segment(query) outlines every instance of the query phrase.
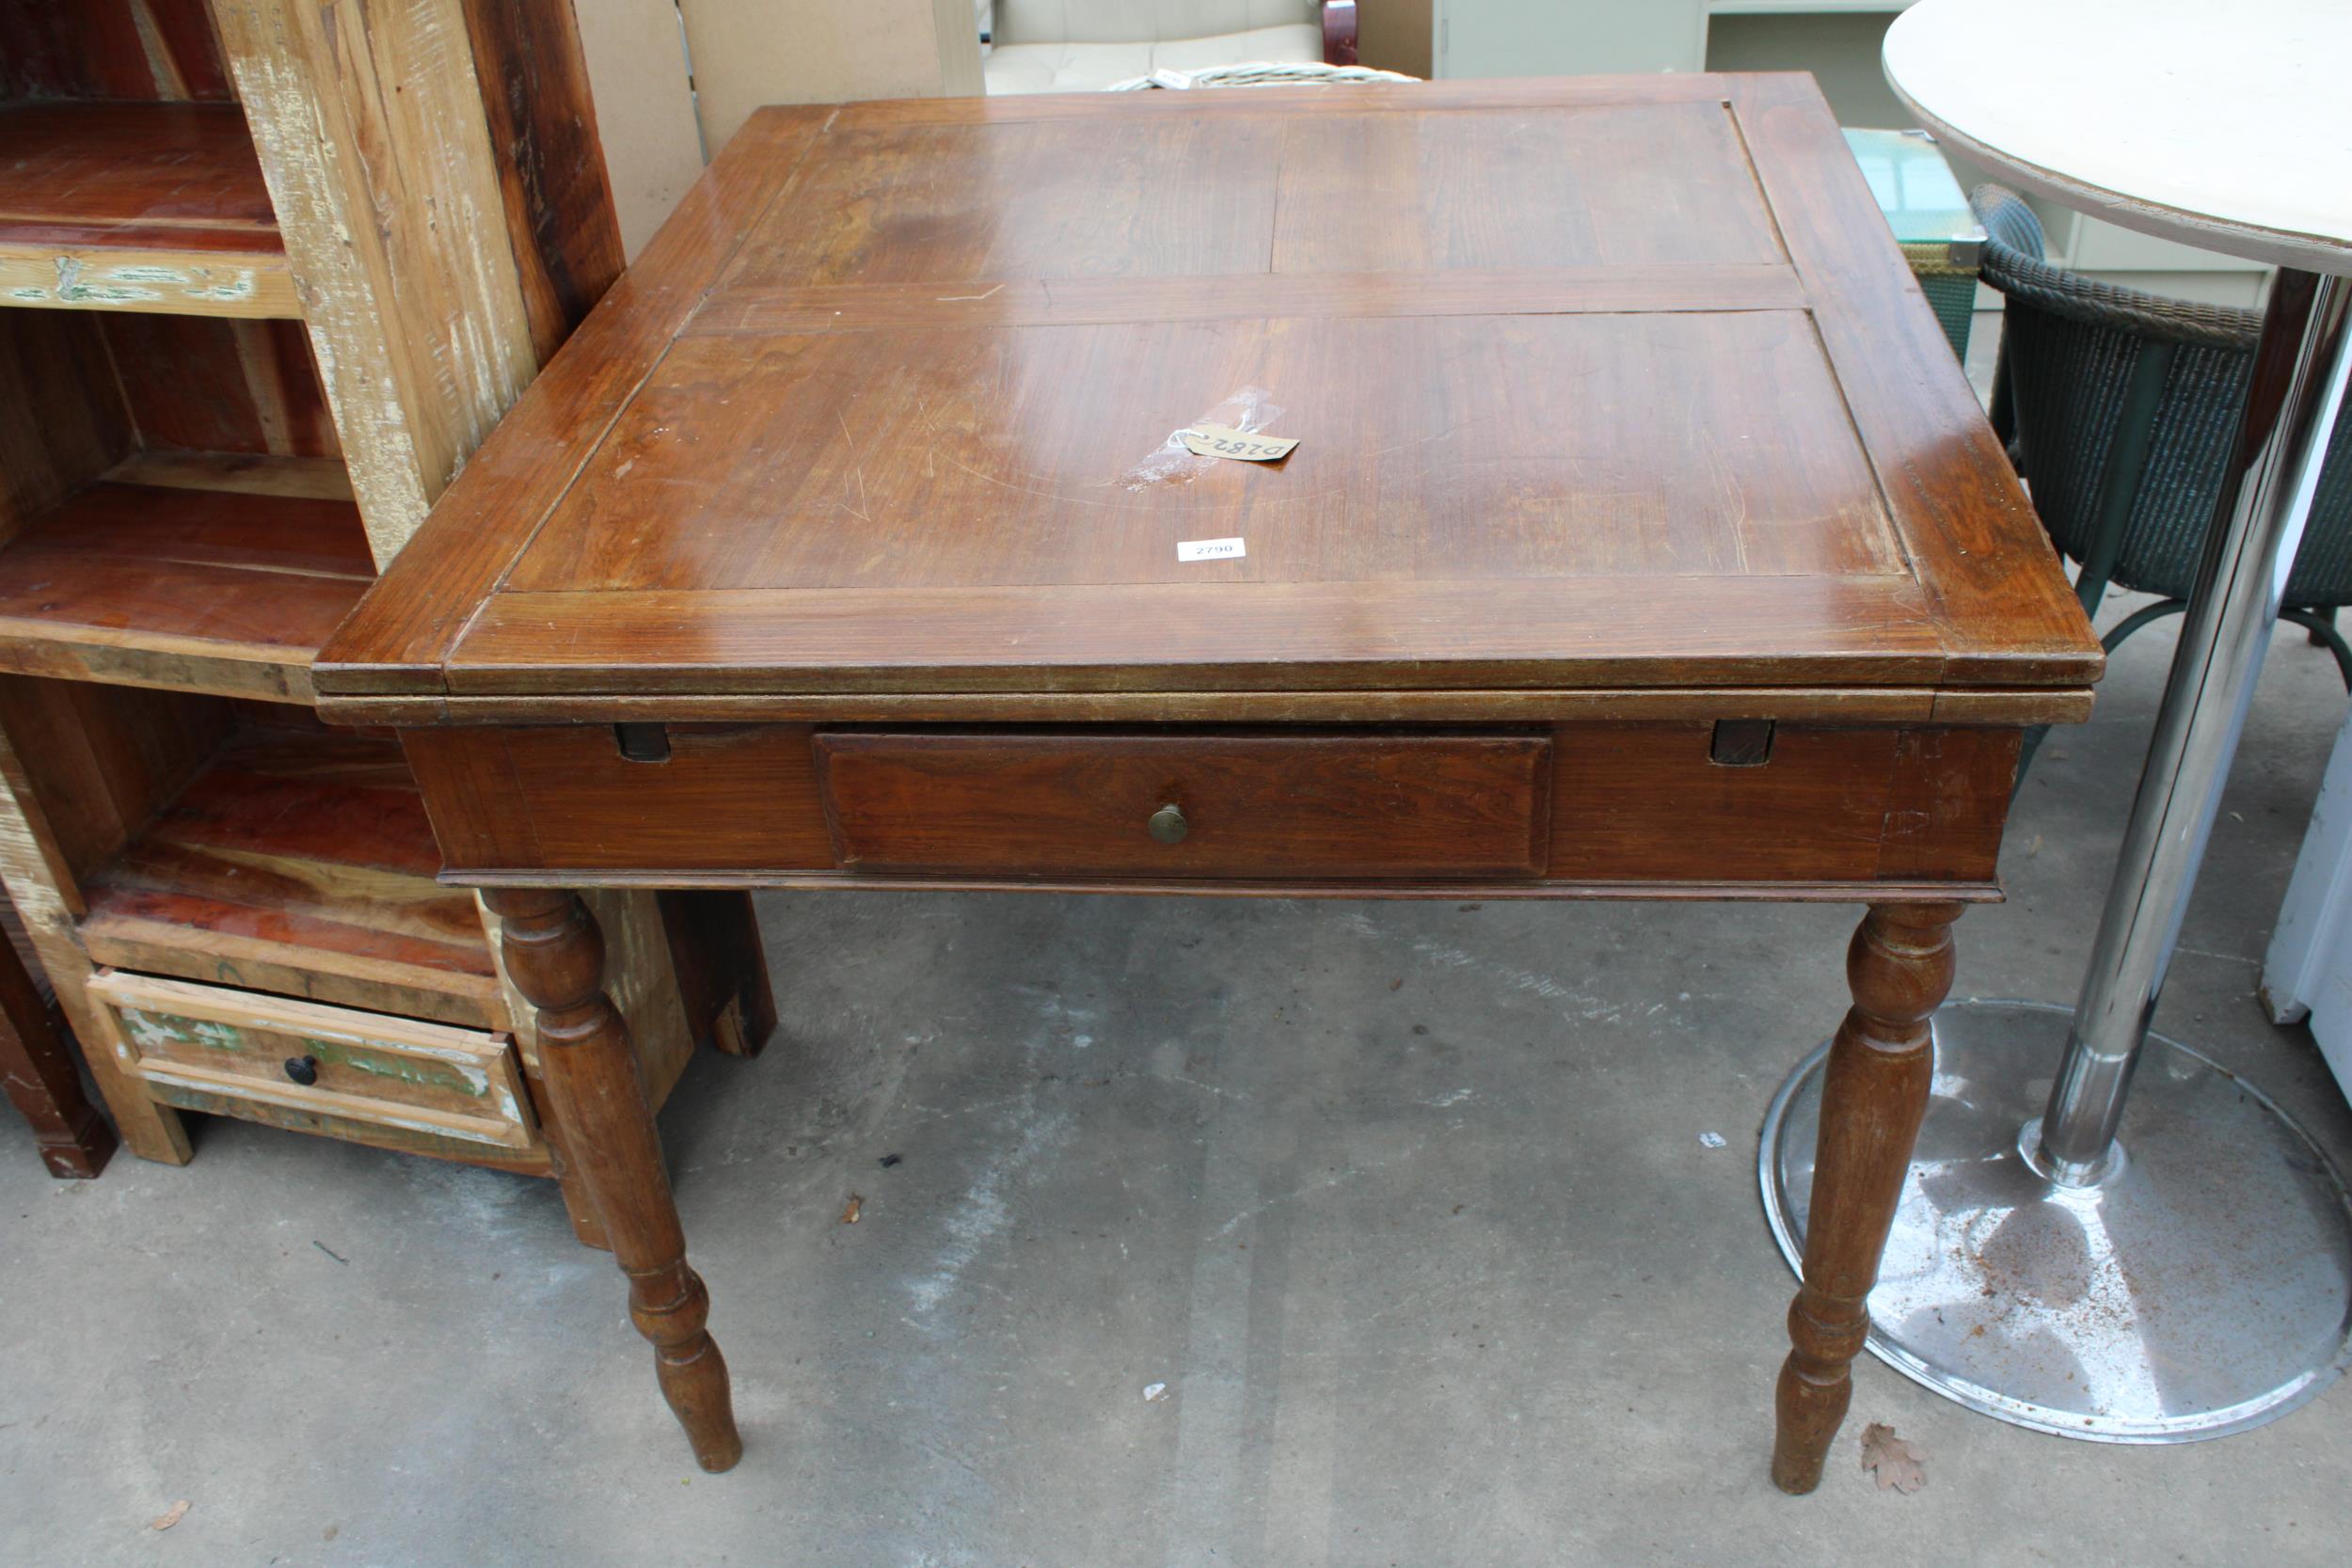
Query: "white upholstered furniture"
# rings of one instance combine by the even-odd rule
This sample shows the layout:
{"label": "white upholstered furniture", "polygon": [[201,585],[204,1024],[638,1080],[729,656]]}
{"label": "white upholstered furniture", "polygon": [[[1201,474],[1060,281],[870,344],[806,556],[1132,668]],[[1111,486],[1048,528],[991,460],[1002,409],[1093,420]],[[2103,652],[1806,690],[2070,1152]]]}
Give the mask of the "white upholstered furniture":
{"label": "white upholstered furniture", "polygon": [[1257,61],[1355,63],[1355,0],[993,0],[993,47],[983,64],[988,94],[1099,90],[1164,69],[1184,71]]}

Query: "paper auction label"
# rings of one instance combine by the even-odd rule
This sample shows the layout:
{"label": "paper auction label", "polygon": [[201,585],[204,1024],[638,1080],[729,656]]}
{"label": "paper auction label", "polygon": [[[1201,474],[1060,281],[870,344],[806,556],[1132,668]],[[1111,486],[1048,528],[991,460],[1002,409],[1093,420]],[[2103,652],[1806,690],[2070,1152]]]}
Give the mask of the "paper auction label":
{"label": "paper auction label", "polygon": [[1246,556],[1245,541],[1240,537],[1220,539],[1179,542],[1177,546],[1178,560],[1182,562],[1216,560],[1240,559]]}
{"label": "paper auction label", "polygon": [[1203,424],[1179,433],[1183,445],[1196,455],[1261,462],[1277,461],[1286,456],[1298,443],[1297,438],[1267,438],[1220,425]]}

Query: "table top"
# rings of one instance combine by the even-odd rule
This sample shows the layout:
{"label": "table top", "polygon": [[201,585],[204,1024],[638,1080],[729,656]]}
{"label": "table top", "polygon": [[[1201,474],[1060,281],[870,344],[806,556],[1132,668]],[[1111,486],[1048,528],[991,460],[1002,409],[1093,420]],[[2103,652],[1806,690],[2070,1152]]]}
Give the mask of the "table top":
{"label": "table top", "polygon": [[2128,228],[2258,260],[2319,272],[2352,273],[2352,118],[2344,113],[2346,66],[2352,63],[2352,7],[2336,0],[1925,0],[1899,16],[1886,35],[1883,58],[1888,82],[1926,127],[1968,157],[2029,190]]}
{"label": "table top", "polygon": [[[1654,77],[900,102],[767,110],[756,116],[468,467],[316,667],[326,712],[409,721],[675,716],[821,697],[847,718],[935,697],[975,716],[1033,717],[1048,694],[1096,719],[1303,715],[1279,700],[1437,692],[1464,719],[1544,692],[1622,692],[1632,715],[1683,693],[1772,688],[1782,714],[1930,712],[1957,691],[1997,719],[2095,680],[2101,658],[2059,567],[1809,77]],[[1279,464],[1193,455],[1177,435],[1211,422],[1300,443]]]}

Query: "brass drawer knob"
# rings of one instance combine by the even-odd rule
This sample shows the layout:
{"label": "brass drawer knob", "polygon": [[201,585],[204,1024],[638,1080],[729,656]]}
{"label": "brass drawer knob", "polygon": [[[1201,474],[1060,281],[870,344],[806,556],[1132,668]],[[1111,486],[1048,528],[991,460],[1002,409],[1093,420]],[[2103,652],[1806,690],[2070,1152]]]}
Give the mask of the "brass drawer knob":
{"label": "brass drawer knob", "polygon": [[1178,844],[1188,836],[1189,826],[1180,807],[1173,803],[1164,805],[1152,814],[1148,822],[1148,829],[1152,837],[1164,844]]}

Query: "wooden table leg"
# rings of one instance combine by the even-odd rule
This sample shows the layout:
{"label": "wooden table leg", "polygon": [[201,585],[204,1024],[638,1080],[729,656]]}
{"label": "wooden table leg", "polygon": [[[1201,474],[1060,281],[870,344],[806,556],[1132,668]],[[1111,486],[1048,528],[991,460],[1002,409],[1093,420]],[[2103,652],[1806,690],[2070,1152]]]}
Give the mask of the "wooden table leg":
{"label": "wooden table leg", "polygon": [[1955,902],[1875,906],[1867,913],[1848,950],[1848,974],[1852,1003],[1834,1038],[1826,1068],[1801,1286],[1787,1319],[1793,1348],[1778,1377],[1772,1480],[1783,1491],[1803,1495],[1819,1485],[1828,1449],[1845,1416],[1851,1397],[1850,1364],[1865,1346],[1868,1325],[1867,1306],[1930,1095],[1932,1066],[1929,1019],[1949,990],[1955,964],[1950,927],[1962,910]]}
{"label": "wooden table leg", "polygon": [[116,1134],[87,1101],[72,1057],[28,970],[5,933],[0,933],[0,1079],[10,1101],[34,1130],[38,1148],[51,1175],[63,1179],[87,1179],[97,1177],[117,1147]]}
{"label": "wooden table leg", "polygon": [[543,1081],[574,1165],[600,1213],[611,1248],[629,1283],[631,1322],[656,1348],[658,1381],[704,1469],[729,1470],[742,1455],[723,1358],[706,1328],[709,1304],[704,1283],[686,1263],[684,1237],[626,1022],[603,990],[603,934],[580,898],[556,889],[500,889],[484,894],[501,923],[501,955],[514,986],[538,1009],[537,1035]]}

